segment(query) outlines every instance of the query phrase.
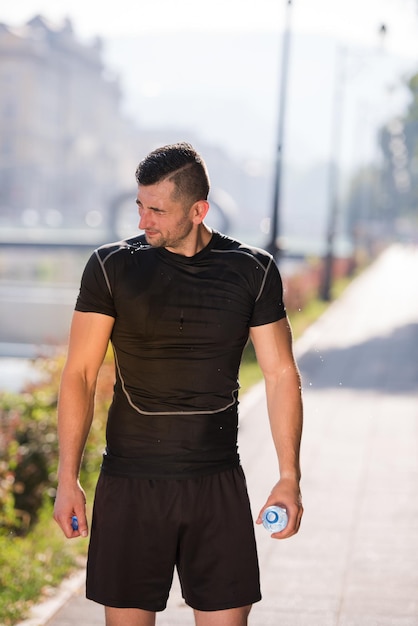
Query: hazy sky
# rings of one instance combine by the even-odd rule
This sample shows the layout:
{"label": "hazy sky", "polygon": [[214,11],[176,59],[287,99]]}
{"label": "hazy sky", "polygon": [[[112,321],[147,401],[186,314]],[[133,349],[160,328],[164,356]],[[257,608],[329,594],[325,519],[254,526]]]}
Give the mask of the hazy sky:
{"label": "hazy sky", "polygon": [[[278,103],[278,72],[281,47],[271,44],[267,50],[252,49],[254,33],[280,34],[284,29],[288,0],[120,0],[112,4],[96,0],[16,0],[0,4],[0,21],[17,26],[39,13],[55,22],[67,16],[71,18],[76,35],[81,38],[103,37],[107,46],[106,59],[121,76],[130,113],[140,111],[141,123],[153,125],[172,123],[184,127],[187,123],[206,140],[221,144],[238,156],[268,158],[275,149]],[[335,56],[331,43],[342,43],[355,56],[360,52],[363,58],[358,76],[348,78],[345,126],[353,144],[344,149],[351,154],[358,151],[354,135],[363,137],[362,125],[367,127],[369,133],[397,108],[403,99],[399,92],[398,77],[418,68],[418,0],[291,0],[291,32],[302,42],[292,51],[288,105],[287,153],[291,160],[305,163],[330,156]],[[225,44],[227,33],[247,33],[249,39],[240,38],[242,69],[234,62],[234,75],[222,76],[223,69],[232,67]],[[218,57],[214,49],[200,49],[208,43],[207,33],[224,34]],[[191,84],[187,58],[196,64],[198,59],[205,71],[200,78],[196,70]],[[177,49],[172,48],[168,57],[164,45],[166,35],[173,46],[173,35],[183,32]],[[384,44],[379,43],[378,31],[383,22],[388,29]],[[152,55],[140,48],[132,53],[136,38],[139,46],[152,43]],[[205,38],[199,41],[199,33],[205,33]],[[256,57],[264,52],[270,58]],[[253,72],[245,77],[246,67]]]}
{"label": "hazy sky", "polygon": [[[0,8],[0,20],[14,24],[18,24],[39,12],[53,20],[58,20],[69,15],[74,21],[80,34],[87,37],[97,35],[111,37],[138,34],[144,32],[156,32],[181,30],[232,31],[263,30],[282,30],[287,0],[141,0],[120,0],[116,3],[104,3],[100,0],[20,0],[13,2],[3,2]],[[293,29],[298,32],[338,35],[347,41],[372,44],[378,23],[387,23],[389,30],[387,45],[391,50],[407,57],[416,56],[418,0],[292,0]]]}

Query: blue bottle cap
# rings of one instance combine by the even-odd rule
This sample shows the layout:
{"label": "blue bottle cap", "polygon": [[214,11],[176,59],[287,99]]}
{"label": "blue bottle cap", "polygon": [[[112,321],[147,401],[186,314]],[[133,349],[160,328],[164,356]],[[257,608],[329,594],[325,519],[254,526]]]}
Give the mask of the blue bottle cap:
{"label": "blue bottle cap", "polygon": [[265,517],[266,521],[272,524],[277,523],[278,519],[279,521],[279,516],[276,510],[268,510],[266,513]]}
{"label": "blue bottle cap", "polygon": [[262,517],[263,526],[270,532],[279,532],[285,528],[287,524],[288,520],[286,509],[282,507],[276,506],[270,506],[263,512]]}

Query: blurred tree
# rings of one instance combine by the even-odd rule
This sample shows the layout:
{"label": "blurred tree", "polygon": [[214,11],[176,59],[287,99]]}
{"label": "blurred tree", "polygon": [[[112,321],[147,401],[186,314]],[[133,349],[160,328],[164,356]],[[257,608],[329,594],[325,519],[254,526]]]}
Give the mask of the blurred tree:
{"label": "blurred tree", "polygon": [[394,234],[398,234],[404,223],[409,223],[411,227],[418,224],[418,74],[414,74],[406,83],[410,93],[410,102],[404,115],[390,121],[380,130],[380,145],[383,153],[382,184],[384,193],[383,197],[382,212],[393,230]]}
{"label": "blurred tree", "polygon": [[410,101],[404,114],[390,120],[380,129],[378,139],[383,161],[360,168],[352,178],[345,204],[346,228],[351,237],[356,249],[363,248],[372,253],[374,243],[396,239],[416,240],[418,236],[418,72],[407,80],[406,85],[410,94]]}

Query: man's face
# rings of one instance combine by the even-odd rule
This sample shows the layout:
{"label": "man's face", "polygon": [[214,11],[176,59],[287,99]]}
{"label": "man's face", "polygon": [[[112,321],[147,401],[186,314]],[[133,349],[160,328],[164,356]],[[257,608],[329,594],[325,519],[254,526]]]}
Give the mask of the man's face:
{"label": "man's face", "polygon": [[138,227],[144,231],[147,242],[154,247],[164,247],[173,252],[180,254],[187,248],[188,238],[193,228],[193,221],[191,217],[191,207],[186,210],[183,202],[173,200],[175,188],[174,183],[166,180],[152,185],[138,185],[137,203],[140,220]]}

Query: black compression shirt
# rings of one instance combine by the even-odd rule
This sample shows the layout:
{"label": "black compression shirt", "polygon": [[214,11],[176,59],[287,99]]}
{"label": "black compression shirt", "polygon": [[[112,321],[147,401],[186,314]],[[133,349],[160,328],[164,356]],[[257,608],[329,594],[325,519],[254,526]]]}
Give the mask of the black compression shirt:
{"label": "black compression shirt", "polygon": [[285,317],[280,275],[271,255],[214,232],[209,244],[192,258],[177,255],[162,248],[151,248],[142,236],[104,246],[95,251],[86,266],[76,307],[77,311],[102,313],[116,318],[111,338],[116,361],[116,383],[107,426],[107,445],[103,469],[113,473],[154,476],[165,475],[180,476],[213,472],[236,464],[238,374],[243,349],[247,341],[250,327],[270,323]]}

